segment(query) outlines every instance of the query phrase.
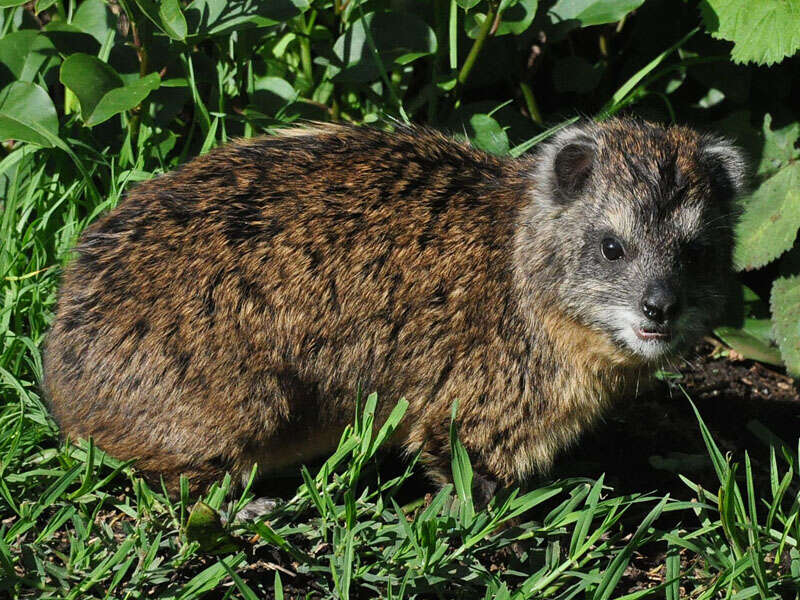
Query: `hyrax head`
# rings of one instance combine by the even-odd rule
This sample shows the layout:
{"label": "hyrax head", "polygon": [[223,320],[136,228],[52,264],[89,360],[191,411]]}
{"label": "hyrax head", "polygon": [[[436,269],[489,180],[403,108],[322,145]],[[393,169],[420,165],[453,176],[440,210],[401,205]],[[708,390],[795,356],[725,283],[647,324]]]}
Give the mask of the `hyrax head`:
{"label": "hyrax head", "polygon": [[543,149],[536,166],[535,189],[538,223],[527,230],[540,229],[541,237],[531,246],[553,254],[547,262],[554,270],[551,289],[557,301],[573,318],[607,334],[617,347],[645,362],[652,362],[689,344],[721,317],[731,272],[735,197],[742,189],[746,167],[741,153],[725,140],[681,127],[664,127],[632,119],[617,119],[598,124],[586,123],[565,130]]}

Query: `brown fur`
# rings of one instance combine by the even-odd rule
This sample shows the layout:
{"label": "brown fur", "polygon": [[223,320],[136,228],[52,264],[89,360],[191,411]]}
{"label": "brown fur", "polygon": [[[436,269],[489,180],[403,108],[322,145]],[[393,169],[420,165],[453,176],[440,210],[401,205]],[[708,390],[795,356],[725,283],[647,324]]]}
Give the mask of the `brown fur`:
{"label": "brown fur", "polygon": [[[229,471],[243,478],[256,462],[264,472],[330,451],[353,416],[356,388],[378,392],[382,418],[402,395],[411,403],[395,442],[410,451],[420,450],[432,476],[445,481],[449,472],[448,428],[452,401],[459,399],[460,434],[479,471],[505,484],[548,468],[556,453],[596,419],[606,405],[648,365],[563,301],[559,286],[571,280],[552,250],[567,254],[575,239],[558,222],[543,168],[548,152],[518,160],[495,158],[427,129],[405,129],[393,134],[349,127],[321,126],[284,135],[234,143],[196,159],[175,172],[139,185],[117,208],[87,229],[64,276],[56,319],[47,343],[44,387],[56,419],[70,438],[90,437],[117,458],[138,458],[138,467],[147,474],[162,474],[173,489],[184,472],[197,490]],[[700,138],[688,129],[669,129],[670,147],[680,147],[684,170],[701,185],[711,185],[696,164]],[[602,135],[622,136],[648,157],[655,149],[637,138],[637,123],[612,120]],[[645,185],[634,179],[625,184],[632,190]]]}

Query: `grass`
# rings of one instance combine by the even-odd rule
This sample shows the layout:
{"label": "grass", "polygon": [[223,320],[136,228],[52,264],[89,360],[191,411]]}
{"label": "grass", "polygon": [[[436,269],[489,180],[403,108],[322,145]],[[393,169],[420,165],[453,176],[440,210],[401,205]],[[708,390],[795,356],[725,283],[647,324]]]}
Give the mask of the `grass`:
{"label": "grass", "polygon": [[[41,371],[41,345],[53,309],[59,270],[78,234],[103,207],[115,204],[130,181],[143,175],[138,169],[121,170],[112,162],[84,157],[87,170],[109,182],[108,199],[100,208],[87,199],[88,186],[81,173],[60,161],[59,155],[21,145],[0,162],[5,188],[1,227],[0,280],[2,284],[0,392],[0,593],[22,598],[162,598],[166,599],[291,597],[384,598],[643,598],[797,598],[796,585],[800,582],[798,453],[774,440],[766,491],[760,493],[747,455],[743,467],[723,456],[697,414],[700,428],[719,479],[718,490],[705,490],[686,478],[686,499],[662,497],[645,492],[620,497],[600,480],[562,479],[524,490],[507,490],[482,510],[472,504],[472,470],[454,427],[451,432],[454,483],[423,499],[399,505],[415,469],[413,459],[401,473],[383,477],[378,449],[405,413],[404,402],[378,430],[372,422],[377,398],[369,395],[332,456],[313,472],[303,468],[296,480],[296,492],[263,521],[244,523],[232,522],[233,515],[255,496],[249,489],[233,495],[228,477],[198,500],[185,491],[174,501],[139,478],[132,464],[116,462],[90,443],[62,444],[37,389]],[[639,552],[653,553],[653,547],[663,558],[650,588],[624,593],[626,571]]]}
{"label": "grass", "polygon": [[[472,469],[452,427],[453,483],[423,498],[407,500],[417,468],[413,459],[398,473],[381,466],[380,446],[403,416],[404,403],[398,405],[389,421],[376,430],[372,418],[377,398],[367,396],[334,454],[315,470],[297,469],[294,492],[263,521],[239,523],[232,516],[255,496],[250,487],[235,495],[226,477],[201,498],[190,498],[186,488],[177,500],[139,479],[133,465],[116,461],[88,442],[62,444],[37,388],[42,374],[41,346],[52,316],[60,272],[79,233],[100,213],[116,204],[129,184],[173,168],[179,159],[211,148],[227,136],[222,112],[208,112],[195,85],[191,61],[187,62],[192,98],[197,109],[182,151],[165,163],[161,139],[144,119],[115,153],[69,121],[61,144],[71,152],[21,145],[3,148],[0,171],[0,596],[31,598],[292,598],[554,598],[626,599],[643,598],[800,598],[800,457],[797,451],[772,438],[768,473],[756,472],[746,453],[741,464],[722,454],[698,414],[699,428],[718,479],[715,489],[706,489],[684,476],[685,496],[665,497],[647,491],[619,496],[602,479],[561,479],[503,492],[484,508],[474,506],[471,495]],[[658,558],[645,589],[634,589],[630,567],[643,555]],[[639,79],[620,90],[620,100],[633,93]],[[534,139],[511,152],[520,153],[539,138]]]}

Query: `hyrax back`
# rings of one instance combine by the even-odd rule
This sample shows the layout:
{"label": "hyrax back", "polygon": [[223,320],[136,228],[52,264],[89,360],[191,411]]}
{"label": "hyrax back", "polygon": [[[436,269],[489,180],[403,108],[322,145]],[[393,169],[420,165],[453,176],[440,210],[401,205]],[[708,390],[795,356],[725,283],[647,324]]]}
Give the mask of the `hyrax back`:
{"label": "hyrax back", "polygon": [[199,489],[228,471],[244,477],[255,462],[263,472],[329,452],[353,415],[357,388],[378,392],[384,417],[402,395],[410,401],[409,413],[393,440],[410,451],[420,450],[432,476],[444,479],[449,471],[447,434],[451,404],[459,399],[460,434],[479,472],[504,484],[548,467],[557,451],[572,440],[630,380],[694,338],[720,314],[720,290],[730,270],[731,200],[741,185],[741,158],[727,143],[680,127],[664,128],[631,119],[568,127],[532,157],[516,160],[493,157],[427,129],[407,128],[392,134],[364,128],[325,126],[231,144],[192,161],[178,171],[137,186],[118,207],[87,230],[63,279],[56,319],[47,342],[44,388],[65,436],[93,438],[101,448],[122,459],[138,457],[138,467],[175,485],[181,472]]}

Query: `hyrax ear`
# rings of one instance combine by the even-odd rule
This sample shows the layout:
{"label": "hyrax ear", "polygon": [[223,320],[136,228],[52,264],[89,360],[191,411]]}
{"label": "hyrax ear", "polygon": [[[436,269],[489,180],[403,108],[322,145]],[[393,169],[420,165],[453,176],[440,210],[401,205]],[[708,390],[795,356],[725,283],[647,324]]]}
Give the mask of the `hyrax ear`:
{"label": "hyrax ear", "polygon": [[560,197],[565,200],[575,199],[585,188],[594,167],[596,152],[596,146],[589,138],[582,136],[576,136],[565,143],[558,149],[554,159],[553,166],[556,186]]}
{"label": "hyrax ear", "polygon": [[723,201],[731,200],[744,191],[747,178],[747,162],[741,150],[726,139],[715,137],[707,137],[700,148],[700,163],[710,179],[713,190],[716,196]]}

